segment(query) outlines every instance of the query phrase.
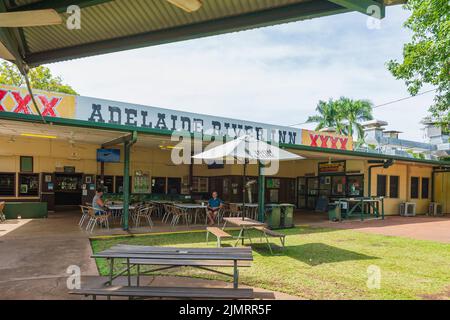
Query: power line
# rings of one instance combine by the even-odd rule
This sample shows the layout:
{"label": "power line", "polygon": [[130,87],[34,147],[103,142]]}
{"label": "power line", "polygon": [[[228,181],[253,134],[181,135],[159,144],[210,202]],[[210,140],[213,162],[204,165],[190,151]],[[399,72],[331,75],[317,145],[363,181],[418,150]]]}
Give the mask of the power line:
{"label": "power line", "polygon": [[[372,107],[372,109],[374,109],[382,107],[399,102],[410,99],[426,94],[437,90],[437,88],[429,90],[417,94],[413,96],[410,96],[391,101]],[[314,123],[312,122],[301,122],[303,123],[299,123],[288,125],[289,127],[301,125],[309,123]]]}
{"label": "power line", "polygon": [[400,99],[395,100],[385,103],[378,105],[373,107],[373,109],[381,107],[395,103],[406,100],[420,96],[437,90],[437,88],[436,88],[434,89],[433,89],[419,93],[417,95],[405,97]]}

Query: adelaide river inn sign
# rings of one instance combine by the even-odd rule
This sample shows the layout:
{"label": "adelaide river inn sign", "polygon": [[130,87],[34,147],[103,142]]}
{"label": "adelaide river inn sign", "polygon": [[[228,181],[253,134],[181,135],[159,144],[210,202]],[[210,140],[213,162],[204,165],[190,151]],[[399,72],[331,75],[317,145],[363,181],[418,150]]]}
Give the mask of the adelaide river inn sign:
{"label": "adelaide river inn sign", "polygon": [[[101,123],[123,126],[125,130],[144,128],[150,128],[160,130],[185,131],[201,135],[237,137],[246,134],[250,134],[260,139],[277,143],[286,144],[306,145],[316,147],[351,150],[352,146],[351,138],[327,133],[317,132],[294,128],[214,116],[141,105],[82,96],[78,96],[35,90],[35,99],[43,116],[65,118],[86,121],[92,124]],[[28,115],[37,114],[27,89],[0,85],[0,112],[10,112]]]}

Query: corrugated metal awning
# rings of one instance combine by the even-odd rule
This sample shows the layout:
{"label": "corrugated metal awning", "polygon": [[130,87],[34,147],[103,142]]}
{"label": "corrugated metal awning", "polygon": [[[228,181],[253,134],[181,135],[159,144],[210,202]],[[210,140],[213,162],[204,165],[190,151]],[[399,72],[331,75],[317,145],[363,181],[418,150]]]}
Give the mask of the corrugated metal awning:
{"label": "corrugated metal awning", "polygon": [[[384,16],[384,4],[380,4],[375,0],[201,0],[201,9],[188,13],[166,0],[82,0],[74,1],[62,0],[58,1],[42,0],[0,0],[0,12],[18,12],[27,10],[46,9],[50,8],[58,11],[63,19],[63,24],[46,26],[15,28],[0,28],[0,40],[6,48],[19,54],[24,62],[31,66],[52,62],[147,46],[235,31],[345,12],[357,9],[363,12],[370,5],[378,4]],[[81,9],[81,29],[67,29],[66,20],[70,15],[66,12],[68,5],[78,5]],[[386,0],[387,5],[397,0]]]}

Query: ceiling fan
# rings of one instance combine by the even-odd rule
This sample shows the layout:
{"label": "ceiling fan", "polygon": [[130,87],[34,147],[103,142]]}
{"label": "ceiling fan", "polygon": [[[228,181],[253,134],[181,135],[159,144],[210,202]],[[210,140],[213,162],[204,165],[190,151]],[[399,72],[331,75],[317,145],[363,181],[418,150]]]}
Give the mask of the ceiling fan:
{"label": "ceiling fan", "polygon": [[[63,20],[60,14],[55,9],[43,9],[39,10],[18,11],[10,12],[0,12],[0,27],[12,28],[42,26],[63,24]],[[176,6],[189,13],[198,10],[202,5],[201,0],[164,0]]]}

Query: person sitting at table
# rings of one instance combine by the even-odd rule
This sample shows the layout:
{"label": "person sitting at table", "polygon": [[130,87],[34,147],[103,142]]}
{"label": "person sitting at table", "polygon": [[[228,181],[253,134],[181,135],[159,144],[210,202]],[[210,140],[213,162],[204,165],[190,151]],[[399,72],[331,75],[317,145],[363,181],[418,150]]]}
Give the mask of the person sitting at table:
{"label": "person sitting at table", "polygon": [[103,189],[102,187],[98,187],[96,190],[96,193],[92,201],[92,206],[94,210],[96,215],[101,215],[104,209],[105,205],[103,200],[102,199],[103,193]]}
{"label": "person sitting at table", "polygon": [[208,213],[209,225],[214,225],[216,216],[219,209],[222,208],[223,204],[222,200],[218,198],[218,194],[215,190],[213,193],[212,191],[212,197],[208,202]]}

